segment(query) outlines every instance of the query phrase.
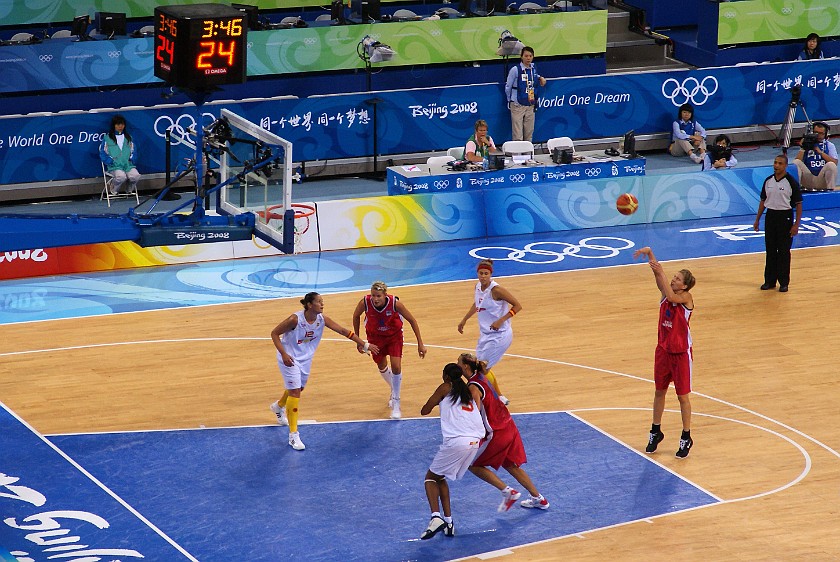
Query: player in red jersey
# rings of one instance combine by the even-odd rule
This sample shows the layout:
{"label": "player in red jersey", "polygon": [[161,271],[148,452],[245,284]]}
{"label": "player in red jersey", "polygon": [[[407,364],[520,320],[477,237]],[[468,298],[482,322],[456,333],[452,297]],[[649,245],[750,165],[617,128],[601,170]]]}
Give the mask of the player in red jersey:
{"label": "player in red jersey", "polygon": [[475,386],[479,389],[486,419],[493,432],[489,441],[484,443],[470,469],[473,474],[492,485],[501,491],[503,498],[498,511],[507,511],[521,497],[521,493],[504,483],[491,468],[498,470],[501,466],[508,472],[530,493],[530,497],[519,503],[523,508],[549,509],[549,502],[539,493],[526,471],[520,466],[527,462],[524,446],[518,429],[507,408],[486,376],[486,363],[478,360],[470,352],[459,355],[458,364],[462,369],[471,386]]}
{"label": "player in red jersey", "polygon": [[664,437],[661,428],[661,421],[664,410],[666,393],[672,381],[679,401],[683,428],[679,448],[675,455],[679,458],[687,457],[693,444],[690,433],[691,417],[690,394],[691,390],[693,358],[692,341],[689,324],[694,307],[693,296],[689,293],[697,281],[688,269],[679,270],[669,282],[661,265],[656,259],[650,247],[645,247],[634,252],[634,258],[643,255],[647,257],[661,295],[658,331],[658,342],[655,354],[654,374],[655,384],[655,393],[653,405],[653,420],[646,452],[653,453]]}
{"label": "player in red jersey", "polygon": [[356,308],[353,315],[354,330],[359,333],[361,316],[365,313],[365,330],[369,343],[377,345],[380,351],[371,355],[382,377],[389,385],[391,391],[389,401],[392,420],[401,418],[400,395],[402,378],[403,318],[410,324],[417,340],[418,353],[421,359],[425,357],[426,351],[417,321],[397,297],[387,293],[387,285],[381,281],[375,281],[371,287],[370,294],[361,299]]}

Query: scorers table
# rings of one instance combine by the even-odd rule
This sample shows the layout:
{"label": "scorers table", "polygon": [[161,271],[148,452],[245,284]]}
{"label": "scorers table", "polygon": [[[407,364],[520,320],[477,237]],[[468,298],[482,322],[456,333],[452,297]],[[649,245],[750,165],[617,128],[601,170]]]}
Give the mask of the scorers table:
{"label": "scorers table", "polygon": [[534,159],[522,164],[513,164],[510,159],[506,159],[506,166],[503,170],[449,171],[446,166],[431,166],[424,164],[387,167],[388,195],[394,195],[529,186],[559,182],[600,179],[627,176],[640,176],[645,174],[645,159],[641,157],[631,158],[606,156],[603,152],[576,152],[574,161],[570,164],[555,164],[547,154],[535,155]]}

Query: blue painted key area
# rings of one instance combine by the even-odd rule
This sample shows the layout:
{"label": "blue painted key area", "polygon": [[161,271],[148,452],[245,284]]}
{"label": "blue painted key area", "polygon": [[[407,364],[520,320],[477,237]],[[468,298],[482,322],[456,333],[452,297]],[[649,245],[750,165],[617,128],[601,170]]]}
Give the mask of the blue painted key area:
{"label": "blue painted key area", "polygon": [[[528,452],[527,471],[551,504],[549,511],[528,510],[515,505],[508,513],[496,513],[501,497],[498,491],[470,474],[450,485],[457,537],[447,538],[439,535],[428,541],[418,540],[430,517],[423,489],[423,477],[441,441],[439,421],[435,418],[305,425],[300,430],[308,450],[299,453],[287,446],[287,430],[278,426],[159,432],[55,436],[49,439],[200,560],[248,560],[252,562],[286,560],[446,560],[501,549],[710,504],[717,500],[634,451],[565,413],[515,415]],[[58,478],[74,477],[74,471],[66,468]],[[515,480],[502,470],[501,477],[515,485]],[[41,479],[23,474],[40,485]]]}

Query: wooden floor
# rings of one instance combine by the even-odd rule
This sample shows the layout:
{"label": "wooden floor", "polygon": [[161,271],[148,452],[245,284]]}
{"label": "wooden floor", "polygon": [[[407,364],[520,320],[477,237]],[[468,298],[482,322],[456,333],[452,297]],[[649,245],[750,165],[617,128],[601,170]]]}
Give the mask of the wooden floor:
{"label": "wooden floor", "polygon": [[[694,447],[688,460],[674,459],[680,432],[676,398],[669,394],[663,427],[666,437],[653,459],[724,501],[720,504],[517,549],[503,560],[840,560],[840,371],[837,366],[840,325],[835,304],[840,301],[840,246],[794,251],[791,292],[761,291],[763,254],[665,263],[667,273],[688,266],[698,279],[692,325],[695,342]],[[269,334],[272,327],[300,306],[295,298],[273,301],[0,326],[0,399],[43,434],[273,423],[267,405],[282,391]],[[496,279],[520,298],[525,310],[514,319],[515,341],[496,371],[514,412],[567,410],[639,451],[646,445],[653,388],[651,375],[659,295],[647,264],[626,267]],[[474,346],[478,328],[473,319],[462,336],[455,327],[471,302],[473,281],[392,290],[417,317],[430,350],[422,362],[410,345],[404,357],[403,416],[414,416],[438,383],[442,365]],[[301,406],[301,418],[321,421],[385,418],[386,388],[369,359],[356,353],[353,345],[330,333],[319,350]],[[361,293],[326,296],[326,314],[347,327]],[[560,497],[551,497],[552,509],[575,510]],[[537,482],[541,467],[527,465]]]}

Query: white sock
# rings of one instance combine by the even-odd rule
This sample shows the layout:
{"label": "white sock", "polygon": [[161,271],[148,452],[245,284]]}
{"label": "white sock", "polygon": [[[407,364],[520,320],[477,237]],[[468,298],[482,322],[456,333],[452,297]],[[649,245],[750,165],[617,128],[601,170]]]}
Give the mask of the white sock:
{"label": "white sock", "polygon": [[431,513],[431,517],[436,517],[434,516],[441,517],[440,512],[436,511]]}
{"label": "white sock", "polygon": [[502,490],[501,494],[508,494],[513,491],[513,488],[509,487],[511,486],[506,486],[504,490]]}
{"label": "white sock", "polygon": [[402,373],[398,374],[392,374],[392,380],[391,384],[392,390],[392,398],[399,400],[400,398],[401,385],[402,377]]}
{"label": "white sock", "polygon": [[392,380],[393,374],[390,368],[390,365],[383,370],[379,370],[380,374],[387,384],[388,383],[389,387],[392,387]]}
{"label": "white sock", "polygon": [[451,524],[453,520],[453,519],[450,515],[449,517],[445,516],[443,517],[444,521],[448,524]]}

